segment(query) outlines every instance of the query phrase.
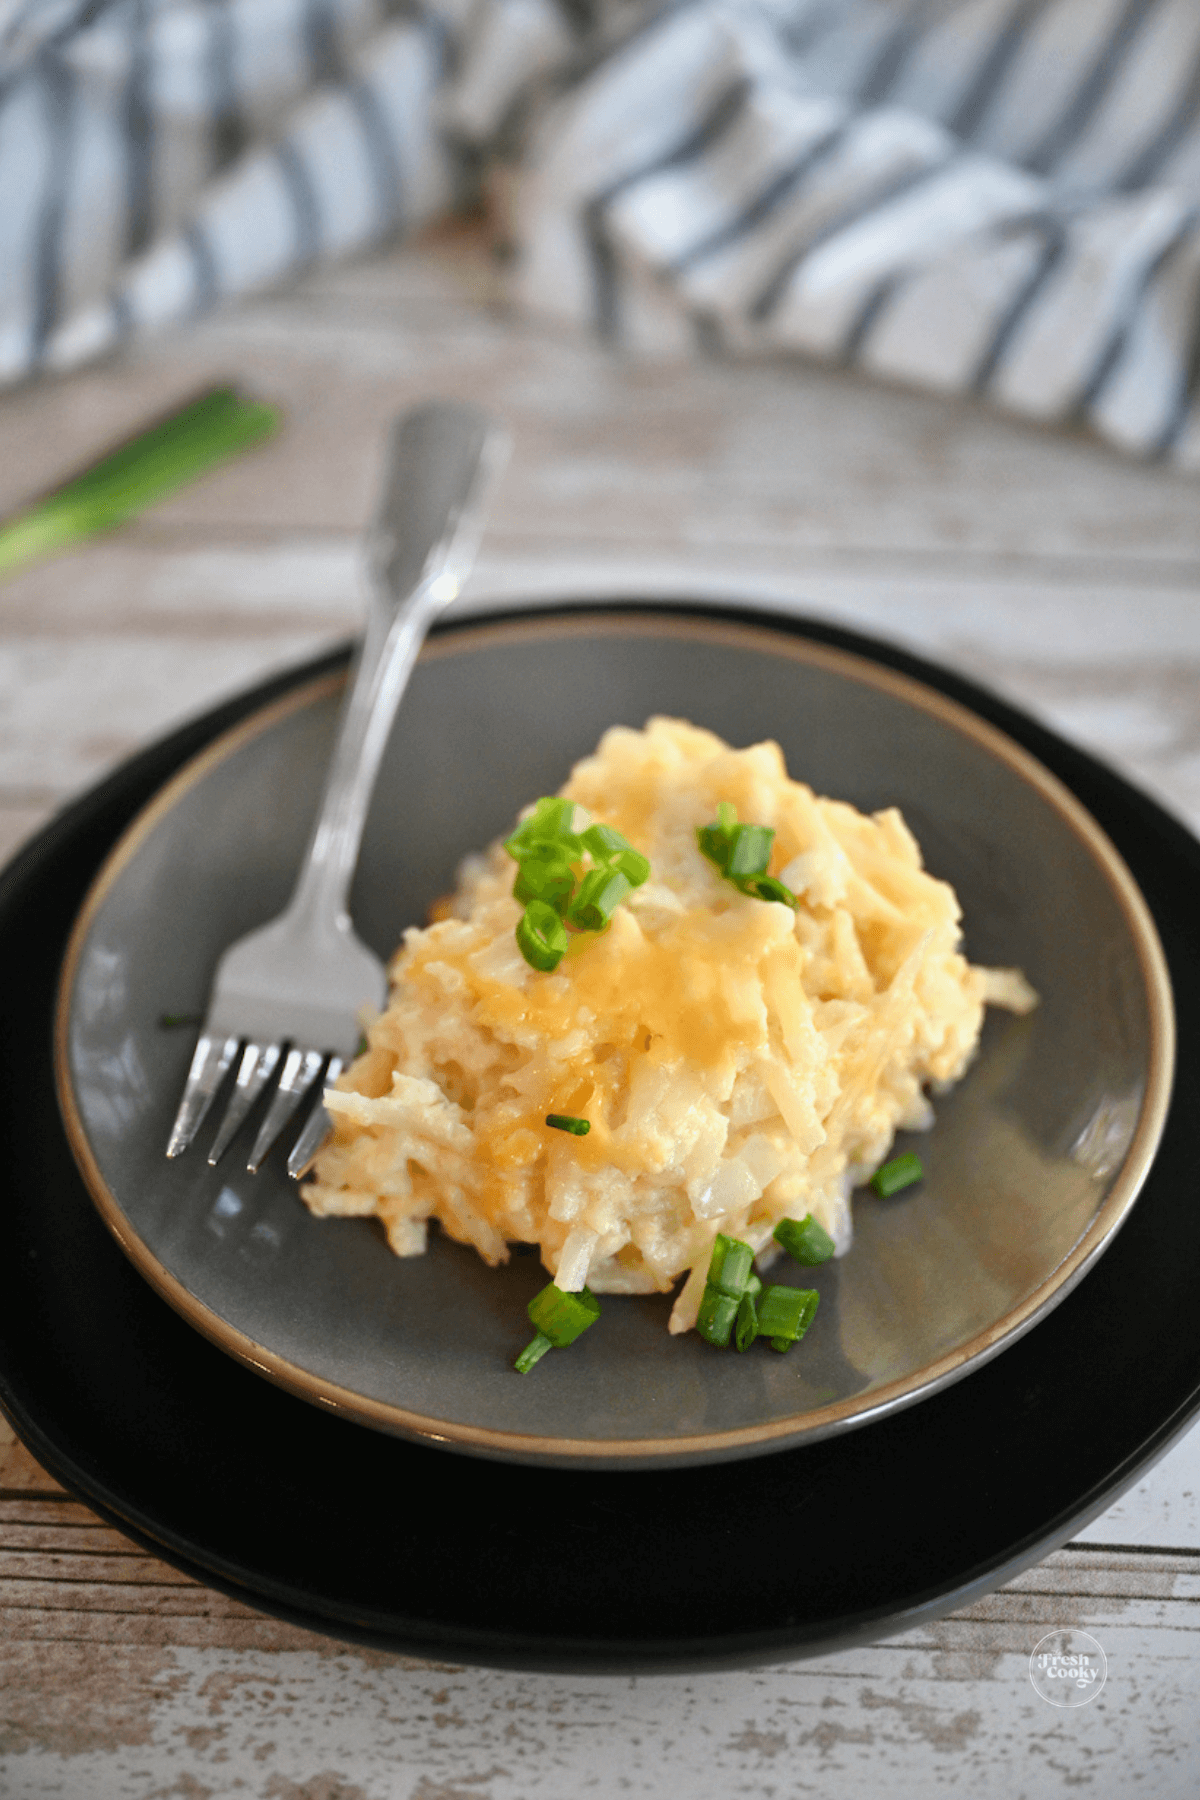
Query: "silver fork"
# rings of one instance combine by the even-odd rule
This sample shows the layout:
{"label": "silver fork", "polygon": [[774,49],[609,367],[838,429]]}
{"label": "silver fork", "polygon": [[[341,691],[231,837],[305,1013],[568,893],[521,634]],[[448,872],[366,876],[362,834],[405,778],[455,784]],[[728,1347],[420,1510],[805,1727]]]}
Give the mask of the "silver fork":
{"label": "silver fork", "polygon": [[[330,1084],[356,1050],[363,1007],[378,1011],[386,997],[385,965],[353,934],[347,901],[370,796],[392,722],[421,645],[434,618],[457,595],[474,558],[488,496],[508,456],[509,439],[476,406],[434,402],[402,416],[391,432],[381,503],[365,544],[373,586],[366,631],[343,710],[323,796],[292,898],[282,915],[234,943],[218,961],[209,1004],[166,1153],[175,1158],[192,1143],[239,1051],[235,1083],[207,1161],[215,1165],[278,1070],[279,1080],[247,1165],[255,1172],[323,1068]],[[302,1174],[330,1125],[323,1105],[318,1104],[288,1159],[289,1172]]]}

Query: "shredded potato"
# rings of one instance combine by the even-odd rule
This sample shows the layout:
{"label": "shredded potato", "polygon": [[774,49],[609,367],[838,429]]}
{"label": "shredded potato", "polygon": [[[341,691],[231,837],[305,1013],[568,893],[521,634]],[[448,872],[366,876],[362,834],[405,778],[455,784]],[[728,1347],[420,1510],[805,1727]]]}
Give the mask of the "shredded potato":
{"label": "shredded potato", "polygon": [[[897,1128],[926,1128],[933,1119],[926,1091],[961,1077],[978,1045],[985,1003],[1025,1012],[1037,999],[1018,971],[972,968],[960,953],[959,907],[952,887],[924,872],[918,846],[895,808],[867,817],[788,778],[780,748],[769,741],[738,752],[705,729],[658,717],[642,731],[614,727],[561,791],[595,819],[614,827],[651,860],[651,877],[617,910],[607,933],[579,935],[555,973],[538,973],[524,961],[514,935],[523,907],[511,894],[516,866],[499,845],[464,862],[455,896],[430,927],[409,930],[392,964],[390,1004],[368,1032],[368,1048],[325,1096],[335,1129],[302,1196],[316,1215],[377,1215],[397,1255],[420,1254],[430,1217],[494,1265],[514,1242],[535,1243],[560,1289],[611,1293],[668,1291],[690,1270],[670,1318],[673,1332],[693,1326],[715,1234],[723,1231],[769,1256],[776,1223],[812,1213],[843,1254],[851,1242],[849,1192],[885,1159]],[[799,899],[798,909],[743,895],[702,856],[695,837],[726,800],[740,818],[775,830],[771,869]],[[586,1137],[546,1128],[550,1112],[588,1119]]]}

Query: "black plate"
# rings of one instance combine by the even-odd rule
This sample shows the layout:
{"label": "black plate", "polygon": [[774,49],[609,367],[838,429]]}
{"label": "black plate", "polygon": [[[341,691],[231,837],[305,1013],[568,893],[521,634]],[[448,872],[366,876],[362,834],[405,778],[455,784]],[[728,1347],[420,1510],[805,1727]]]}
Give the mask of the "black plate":
{"label": "black plate", "polygon": [[53,822],[0,877],[0,926],[7,990],[0,1035],[0,1086],[9,1114],[0,1271],[0,1403],[33,1453],[72,1491],[133,1538],[193,1576],[282,1618],[350,1640],[439,1658],[533,1669],[658,1672],[779,1661],[891,1634],[962,1605],[1035,1562],[1097,1515],[1181,1434],[1200,1407],[1200,1339],[1194,1325],[1200,1226],[1187,1098],[1200,1079],[1200,844],[1157,806],[1104,767],[990,695],[895,648],[829,627],[736,609],[670,608],[738,619],[845,648],[925,680],[1005,730],[1065,780],[1113,839],[1138,879],[1158,925],[1174,985],[1179,1027],[1177,1096],[1145,1190],[1114,1247],[1051,1316],[997,1359],[948,1391],[862,1430],[757,1461],[692,1470],[597,1473],[471,1462],[327,1416],[249,1373],[194,1332],[143,1282],[105,1231],[75,1168],[57,1115],[51,1063],[51,1018],[62,947],[93,875],[118,834],[169,776],[222,730],[339,658],[305,666],[209,714],[137,757]]}

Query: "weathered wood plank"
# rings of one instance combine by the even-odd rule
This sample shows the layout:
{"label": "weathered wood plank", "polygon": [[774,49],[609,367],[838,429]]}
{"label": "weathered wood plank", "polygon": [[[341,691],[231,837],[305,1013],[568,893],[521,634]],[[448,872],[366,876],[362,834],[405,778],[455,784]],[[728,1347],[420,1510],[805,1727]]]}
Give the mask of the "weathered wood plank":
{"label": "weathered wood plank", "polygon": [[24,784],[34,769],[43,783],[65,793],[74,791],[104,769],[129,756],[143,741],[286,663],[303,659],[321,647],[323,639],[311,635],[192,642],[183,656],[177,644],[157,638],[124,639],[91,632],[60,642],[39,638],[7,637],[0,645],[0,689],[5,711],[0,726],[0,783]]}
{"label": "weathered wood plank", "polygon": [[[593,531],[588,542],[514,531],[495,518],[485,536],[462,606],[469,609],[521,599],[611,593],[695,593],[832,613],[864,630],[904,639],[944,657],[988,651],[1020,665],[1071,671],[1200,659],[1200,626],[1193,603],[1200,563],[1166,568],[1099,563],[1091,569],[954,552],[905,559],[842,547],[797,555],[791,547],[721,541],[708,547],[652,541],[631,547],[618,533]],[[301,526],[256,536],[235,530],[127,531],[72,551],[9,580],[5,593],[5,637],[58,639],[97,630],[116,639],[147,631],[177,639],[248,636],[302,630],[350,631],[362,617],[366,593],[355,532],[316,532]]]}
{"label": "weathered wood plank", "polygon": [[22,1444],[5,1418],[0,1414],[0,1526],[4,1524],[7,1507],[37,1505],[36,1501],[13,1500],[6,1497],[10,1492],[53,1493],[61,1494],[63,1490],[40,1466]]}
{"label": "weathered wood plank", "polygon": [[[113,1630],[122,1631],[122,1620],[226,1616],[229,1601],[147,1558],[143,1562],[131,1557],[122,1561],[118,1579],[105,1579],[103,1573],[66,1579],[60,1569],[47,1579],[20,1579],[8,1571],[0,1577],[0,1604],[8,1615],[25,1617],[30,1630],[50,1630],[54,1624],[53,1615],[64,1613],[73,1621],[84,1607],[93,1623],[102,1615],[111,1615]],[[241,1618],[247,1609],[239,1609],[234,1616]]]}
{"label": "weathered wood plank", "polygon": [[180,1607],[147,1611],[135,1608],[123,1612],[116,1608],[93,1604],[92,1595],[83,1595],[74,1607],[4,1608],[0,1613],[0,1642],[21,1645],[88,1644],[94,1648],[127,1646],[186,1647],[218,1651],[254,1648],[276,1653],[327,1642],[321,1635],[290,1626],[248,1608],[228,1613],[216,1604],[198,1605],[190,1610]]}
{"label": "weathered wood plank", "polygon": [[[111,1584],[194,1586],[186,1577],[154,1564],[133,1547],[105,1552],[83,1546],[32,1549],[14,1546],[0,1550],[0,1591],[12,1605],[33,1605],[30,1595],[55,1595],[59,1588],[86,1584],[95,1591],[99,1605]],[[58,1603],[51,1597],[48,1604]]]}
{"label": "weathered wood plank", "polygon": [[[141,1549],[113,1528],[92,1519],[85,1508],[79,1506],[82,1522],[46,1523],[45,1513],[38,1519],[23,1519],[14,1511],[10,1513],[5,1509],[13,1503],[0,1503],[0,1528],[3,1532],[3,1547],[0,1551],[0,1560],[8,1553],[45,1553],[50,1556],[63,1558],[107,1556],[144,1555]],[[61,1506],[54,1511],[66,1511]]]}
{"label": "weathered wood plank", "polygon": [[350,1651],[238,1651],[216,1665],[203,1649],[116,1649],[99,1660],[81,1645],[55,1647],[53,1662],[33,1664],[39,1703],[15,1706],[2,1764],[14,1800],[65,1792],[141,1797],[243,1793],[266,1800],[380,1800],[395,1794],[418,1800],[532,1800],[578,1793],[697,1797],[756,1796],[972,1793],[990,1800],[1041,1800],[1083,1788],[1105,1795],[1105,1770],[1120,1768],[1123,1784],[1159,1800],[1190,1800],[1197,1771],[1190,1727],[1200,1692],[1200,1665],[1169,1658],[1144,1637],[1114,1635],[1105,1690],[1087,1707],[1062,1712],[1043,1703],[1028,1683],[1028,1651],[927,1648],[899,1642],[761,1671],[689,1678],[585,1679],[418,1666]]}

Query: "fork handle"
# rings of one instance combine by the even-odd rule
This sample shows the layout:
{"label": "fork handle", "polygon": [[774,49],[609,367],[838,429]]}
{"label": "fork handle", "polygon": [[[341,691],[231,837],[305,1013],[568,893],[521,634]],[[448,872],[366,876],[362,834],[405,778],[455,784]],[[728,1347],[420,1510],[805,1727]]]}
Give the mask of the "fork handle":
{"label": "fork handle", "polygon": [[456,597],[475,557],[488,497],[508,457],[509,439],[478,407],[438,401],[411,411],[394,424],[389,441],[384,488],[366,548],[372,576],[372,597],[364,639],[356,659],[317,816],[288,911],[289,915],[328,920],[348,930],[348,899],[371,794],[397,709],[425,637],[436,616]]}

